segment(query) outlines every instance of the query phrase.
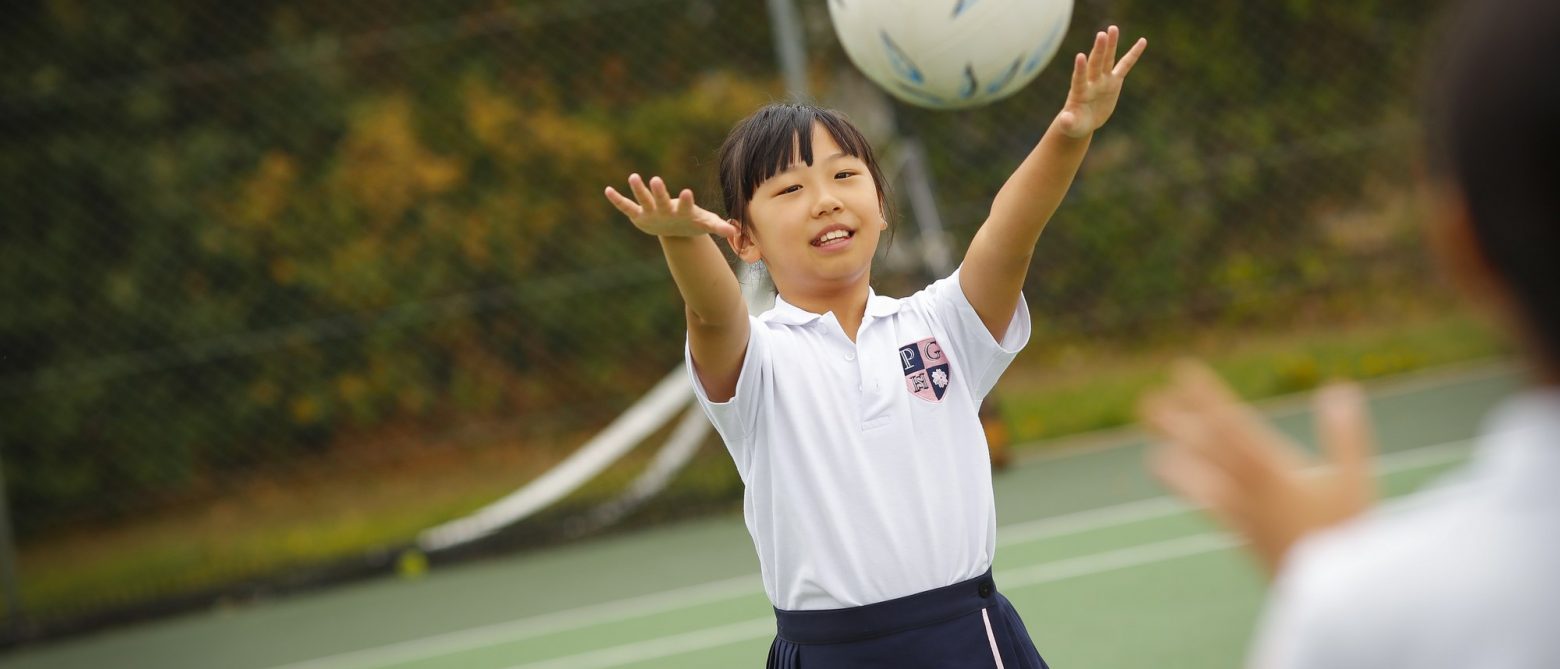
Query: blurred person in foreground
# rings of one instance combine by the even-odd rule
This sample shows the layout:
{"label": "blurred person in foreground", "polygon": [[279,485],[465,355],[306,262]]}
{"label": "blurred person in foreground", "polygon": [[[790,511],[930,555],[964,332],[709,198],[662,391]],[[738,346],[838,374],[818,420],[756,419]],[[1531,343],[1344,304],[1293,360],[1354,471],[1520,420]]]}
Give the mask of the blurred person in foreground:
{"label": "blurred person in foreground", "polygon": [[1318,434],[1328,462],[1311,470],[1298,449],[1270,429],[1203,365],[1179,362],[1168,388],[1143,398],[1141,416],[1164,442],[1151,463],[1160,479],[1240,534],[1274,576],[1274,585],[1250,660],[1261,669],[1387,667],[1560,667],[1560,400],[1560,69],[1560,3],[1555,0],[1473,0],[1456,14],[1430,81],[1428,167],[1424,191],[1430,199],[1429,244],[1458,287],[1489,311],[1525,354],[1528,387],[1488,415],[1470,463],[1457,479],[1371,512],[1370,431],[1362,393],[1350,386],[1329,387],[1317,395]]}

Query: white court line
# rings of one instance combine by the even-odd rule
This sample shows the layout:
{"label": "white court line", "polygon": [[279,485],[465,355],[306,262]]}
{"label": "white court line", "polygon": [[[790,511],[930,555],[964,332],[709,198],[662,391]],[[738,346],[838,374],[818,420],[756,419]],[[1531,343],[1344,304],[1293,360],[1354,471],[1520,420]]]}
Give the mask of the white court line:
{"label": "white court line", "polygon": [[[1210,532],[1191,536],[1046,563],[1029,567],[996,572],[995,577],[1003,592],[1155,563],[1228,549],[1240,543],[1224,533]],[[768,616],[734,624],[667,637],[621,645],[533,663],[513,666],[507,669],[606,669],[648,660],[691,653],[745,641],[773,636],[775,632],[774,618]]]}
{"label": "white court line", "polygon": [[1022,544],[1119,525],[1124,525],[1186,512],[1191,507],[1168,496],[1162,496],[1117,505],[1008,525],[998,528],[998,547]]}
{"label": "white court line", "polygon": [[[760,576],[755,574],[610,602],[382,646],[343,653],[275,667],[271,669],[356,669],[421,660],[472,649],[515,642],[538,636],[723,601],[762,592]],[[1009,546],[1138,522],[1188,512],[1192,508],[1166,495],[1112,506],[999,527],[998,546]],[[1461,440],[1389,453],[1376,459],[1376,472],[1382,476],[1454,462],[1467,454],[1471,440]],[[1007,572],[1019,575],[1020,583],[1010,583],[1011,577],[1003,577],[1004,588],[1022,587],[1032,570],[1057,569],[1077,560],[1104,559],[1118,551],[1092,556],[1065,560]],[[1149,549],[1194,539],[1186,538],[1124,550]]]}
{"label": "white court line", "polygon": [[1009,591],[1132,567],[1158,563],[1178,558],[1224,550],[1239,545],[1240,541],[1233,536],[1220,532],[1207,532],[1200,534],[1089,555],[1054,561],[1028,567],[1009,569],[998,572],[993,576],[1002,591]]}
{"label": "white court line", "polygon": [[575,655],[556,658],[540,662],[513,666],[507,669],[603,669],[641,661],[684,654],[759,638],[772,637],[777,629],[773,615],[737,623],[661,638],[606,648]]}
{"label": "white court line", "polygon": [[528,638],[630,618],[678,610],[762,592],[762,580],[755,574],[594,605],[406,641],[388,645],[347,652],[275,667],[271,669],[342,669],[378,666],[416,661],[467,650],[520,641]]}

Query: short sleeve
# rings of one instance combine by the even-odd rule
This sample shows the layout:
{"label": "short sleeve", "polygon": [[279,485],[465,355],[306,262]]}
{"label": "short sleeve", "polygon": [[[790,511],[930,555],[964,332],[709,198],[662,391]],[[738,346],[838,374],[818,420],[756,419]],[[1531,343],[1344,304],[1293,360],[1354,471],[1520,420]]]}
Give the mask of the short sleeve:
{"label": "short sleeve", "polygon": [[688,343],[685,338],[685,360],[697,400],[726,445],[742,477],[746,482],[753,434],[758,420],[762,394],[769,368],[769,330],[765,323],[753,316],[749,316],[749,339],[733,396],[724,402],[711,401],[695,369]]}
{"label": "short sleeve", "polygon": [[1030,316],[1025,300],[1021,295],[1007,330],[999,342],[993,337],[966,296],[959,281],[960,272],[956,269],[950,276],[934,283],[923,291],[922,297],[934,318],[953,341],[955,355],[961,359],[968,372],[974,399],[979,402],[990,392],[1008,366],[1027,343],[1031,332]]}

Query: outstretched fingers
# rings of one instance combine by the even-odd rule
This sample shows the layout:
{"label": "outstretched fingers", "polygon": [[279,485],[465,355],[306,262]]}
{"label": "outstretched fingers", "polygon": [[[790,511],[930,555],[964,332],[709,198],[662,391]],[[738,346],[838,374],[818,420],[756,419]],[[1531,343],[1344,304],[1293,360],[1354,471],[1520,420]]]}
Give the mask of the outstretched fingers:
{"label": "outstretched fingers", "polygon": [[1266,481],[1275,476],[1303,465],[1303,460],[1287,440],[1258,418],[1218,376],[1204,364],[1189,360],[1181,360],[1174,365],[1172,391],[1178,395],[1187,412],[1200,418],[1203,427],[1208,433],[1211,455],[1219,460],[1223,466],[1243,481]]}
{"label": "outstretched fingers", "polygon": [[1146,38],[1139,38],[1128,52],[1121,58],[1112,71],[1114,76],[1120,78],[1124,78],[1131,70],[1147,47],[1147,42]]}
{"label": "outstretched fingers", "polygon": [[1107,73],[1112,72],[1115,64],[1119,38],[1119,27],[1112,25],[1107,28],[1107,48],[1105,53],[1105,57],[1101,65],[1102,72]]}
{"label": "outstretched fingers", "polygon": [[691,237],[710,232],[728,238],[738,233],[737,226],[696,205],[692,189],[681,189],[674,198],[669,192],[665,181],[658,176],[652,177],[648,182],[636,173],[629,176],[628,181],[632,196],[622,193],[610,186],[603,190],[609,202],[630,219],[637,228],[646,233],[659,236]]}
{"label": "outstretched fingers", "polygon": [[1086,83],[1110,76],[1118,79],[1123,78],[1129,73],[1146,49],[1147,43],[1146,38],[1139,38],[1128,51],[1118,60],[1117,56],[1120,40],[1120,28],[1112,24],[1106,30],[1097,32],[1094,41],[1088,54],[1078,54],[1075,61],[1072,85],[1077,88]]}
{"label": "outstretched fingers", "polygon": [[1096,32],[1094,41],[1089,58],[1089,76],[1091,80],[1096,79],[1105,72],[1104,64],[1108,57],[1109,43],[1108,35],[1104,31]]}
{"label": "outstretched fingers", "polygon": [[658,175],[651,178],[650,185],[651,191],[658,209],[664,214],[671,214],[675,212],[667,189],[664,182]]}
{"label": "outstretched fingers", "polygon": [[1374,440],[1372,427],[1363,393],[1357,385],[1341,384],[1327,387],[1318,392],[1314,400],[1317,427],[1323,451],[1345,489],[1339,492],[1353,496],[1362,503],[1373,495],[1370,468]]}
{"label": "outstretched fingers", "polygon": [[1155,477],[1177,494],[1196,505],[1209,511],[1221,522],[1232,527],[1238,527],[1244,524],[1232,507],[1232,500],[1237,498],[1236,487],[1228,474],[1195,453],[1180,445],[1172,444],[1155,447],[1148,452],[1148,467]]}
{"label": "outstretched fingers", "polygon": [[1365,510],[1374,495],[1369,470],[1371,438],[1364,397],[1356,386],[1329,387],[1317,395],[1317,430],[1331,467],[1309,469],[1302,451],[1259,416],[1207,366],[1194,361],[1178,361],[1167,387],[1144,396],[1138,408],[1144,422],[1162,441],[1148,463],[1155,475],[1177,494],[1205,508],[1251,542],[1254,551],[1270,571],[1276,570],[1292,545],[1308,532],[1340,522]]}
{"label": "outstretched fingers", "polygon": [[621,212],[632,220],[641,216],[643,212],[643,207],[620,193],[609,185],[605,190],[605,195],[609,202]]}
{"label": "outstretched fingers", "polygon": [[692,189],[684,189],[679,196],[679,211],[689,212],[692,219],[708,232],[715,234],[724,238],[728,238],[738,233],[737,227],[730,221],[722,219],[714,214],[697,207]]}
{"label": "outstretched fingers", "polygon": [[1077,53],[1074,59],[1074,67],[1071,81],[1072,95],[1075,96],[1081,95],[1086,87],[1088,79],[1088,58],[1082,53]]}
{"label": "outstretched fingers", "polygon": [[646,213],[654,214],[658,211],[655,200],[647,186],[639,174],[635,173],[630,175],[628,180],[635,199]]}

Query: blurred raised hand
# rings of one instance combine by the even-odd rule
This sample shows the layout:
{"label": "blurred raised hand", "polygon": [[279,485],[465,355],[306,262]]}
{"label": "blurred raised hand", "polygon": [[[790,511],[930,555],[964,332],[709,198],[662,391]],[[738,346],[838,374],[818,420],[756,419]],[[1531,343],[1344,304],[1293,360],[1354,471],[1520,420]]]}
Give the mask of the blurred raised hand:
{"label": "blurred raised hand", "polygon": [[1114,25],[1096,35],[1091,53],[1087,56],[1081,53],[1076,55],[1068,97],[1056,120],[1059,130],[1069,137],[1079,138],[1087,136],[1103,125],[1110,118],[1117,104],[1124,80],[1146,48],[1147,40],[1141,37],[1118,62],[1116,58],[1120,29]]}
{"label": "blurred raised hand", "polygon": [[1315,463],[1296,444],[1274,430],[1203,364],[1185,360],[1174,365],[1169,386],[1146,395],[1139,404],[1140,419],[1163,441],[1150,455],[1150,469],[1174,492],[1203,508],[1244,539],[1270,574],[1277,573],[1287,552],[1307,534],[1354,517],[1372,504],[1375,496],[1369,461],[1374,444],[1363,394],[1355,385],[1335,385],[1320,390],[1315,397],[1315,412],[1324,461]]}

